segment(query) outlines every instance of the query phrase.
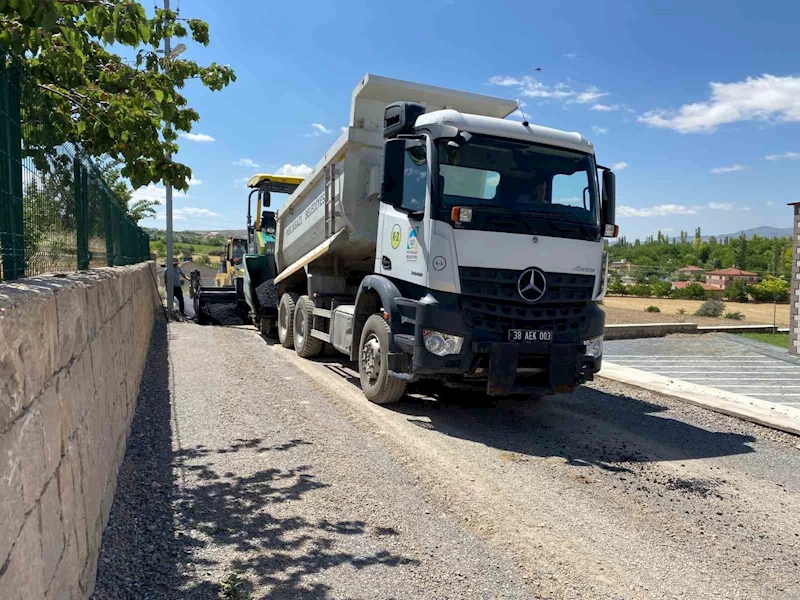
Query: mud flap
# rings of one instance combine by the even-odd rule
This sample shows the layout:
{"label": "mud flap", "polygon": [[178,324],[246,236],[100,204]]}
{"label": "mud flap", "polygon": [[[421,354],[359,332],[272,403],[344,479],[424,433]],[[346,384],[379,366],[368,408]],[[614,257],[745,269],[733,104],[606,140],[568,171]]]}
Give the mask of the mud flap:
{"label": "mud flap", "polygon": [[518,361],[518,346],[511,344],[495,344],[492,349],[489,365],[489,370],[487,386],[487,394],[491,396],[501,396],[511,394],[514,389],[516,381]]}
{"label": "mud flap", "polygon": [[554,344],[551,346],[548,373],[549,385],[556,390],[567,390],[574,387],[581,368],[582,355],[578,354],[574,345],[564,345]]}

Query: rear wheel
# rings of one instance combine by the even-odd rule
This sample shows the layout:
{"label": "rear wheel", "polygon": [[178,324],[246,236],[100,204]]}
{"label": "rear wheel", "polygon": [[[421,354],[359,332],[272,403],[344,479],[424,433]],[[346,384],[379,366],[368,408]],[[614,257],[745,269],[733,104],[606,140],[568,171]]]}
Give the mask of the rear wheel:
{"label": "rear wheel", "polygon": [[294,337],[293,333],[294,329],[294,317],[297,295],[290,293],[285,293],[281,298],[278,309],[278,335],[281,345],[286,348],[293,348],[294,344]]}
{"label": "rear wheel", "polygon": [[307,296],[301,296],[297,301],[294,316],[294,325],[293,332],[295,349],[298,355],[304,358],[311,358],[319,355],[322,349],[323,341],[319,339],[312,337],[314,302]]}
{"label": "rear wheel", "polygon": [[362,331],[359,349],[359,370],[362,389],[366,397],[371,401],[377,404],[390,404],[398,402],[406,392],[406,382],[390,377],[388,366],[389,347],[392,333],[389,326],[380,314],[374,314],[368,318]]}

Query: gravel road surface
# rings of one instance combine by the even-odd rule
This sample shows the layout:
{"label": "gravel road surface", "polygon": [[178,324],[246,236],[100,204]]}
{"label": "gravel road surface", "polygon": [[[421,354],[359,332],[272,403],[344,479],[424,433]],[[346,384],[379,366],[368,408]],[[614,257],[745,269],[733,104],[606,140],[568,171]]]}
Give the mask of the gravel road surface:
{"label": "gravel road surface", "polygon": [[204,327],[189,323],[158,324],[109,524],[104,536],[95,598],[437,598],[800,598],[800,439],[610,382],[597,383],[574,394],[528,403],[415,395],[391,409],[371,405],[361,394],[353,365],[338,359],[303,360],[247,327]]}

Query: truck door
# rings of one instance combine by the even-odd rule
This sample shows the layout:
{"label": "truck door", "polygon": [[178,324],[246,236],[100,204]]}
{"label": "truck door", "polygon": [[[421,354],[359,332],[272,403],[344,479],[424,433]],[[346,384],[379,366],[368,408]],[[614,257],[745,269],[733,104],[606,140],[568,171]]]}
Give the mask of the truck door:
{"label": "truck door", "polygon": [[403,199],[401,206],[397,207],[381,202],[379,216],[378,238],[375,272],[386,276],[411,282],[420,285],[425,285],[427,270],[427,255],[425,229],[428,193],[430,173],[426,140],[407,140],[404,158]]}

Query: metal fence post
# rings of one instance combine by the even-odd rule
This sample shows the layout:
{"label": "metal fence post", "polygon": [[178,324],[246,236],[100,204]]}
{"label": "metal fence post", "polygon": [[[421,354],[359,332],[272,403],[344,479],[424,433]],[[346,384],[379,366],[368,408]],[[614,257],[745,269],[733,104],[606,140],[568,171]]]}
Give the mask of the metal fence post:
{"label": "metal fence post", "polygon": [[11,280],[25,276],[25,255],[22,180],[22,149],[20,103],[20,78],[18,69],[5,69],[5,56],[0,54],[0,255],[2,259],[2,279]]}
{"label": "metal fence post", "polygon": [[100,194],[102,199],[104,216],[104,226],[106,242],[106,246],[107,266],[115,266],[114,240],[113,225],[113,219],[111,201],[110,197],[102,188]]}
{"label": "metal fence post", "polygon": [[90,260],[88,247],[89,233],[89,214],[87,180],[86,171],[82,169],[78,154],[74,159],[74,185],[76,216],[76,229],[77,269],[80,270],[88,269]]}

